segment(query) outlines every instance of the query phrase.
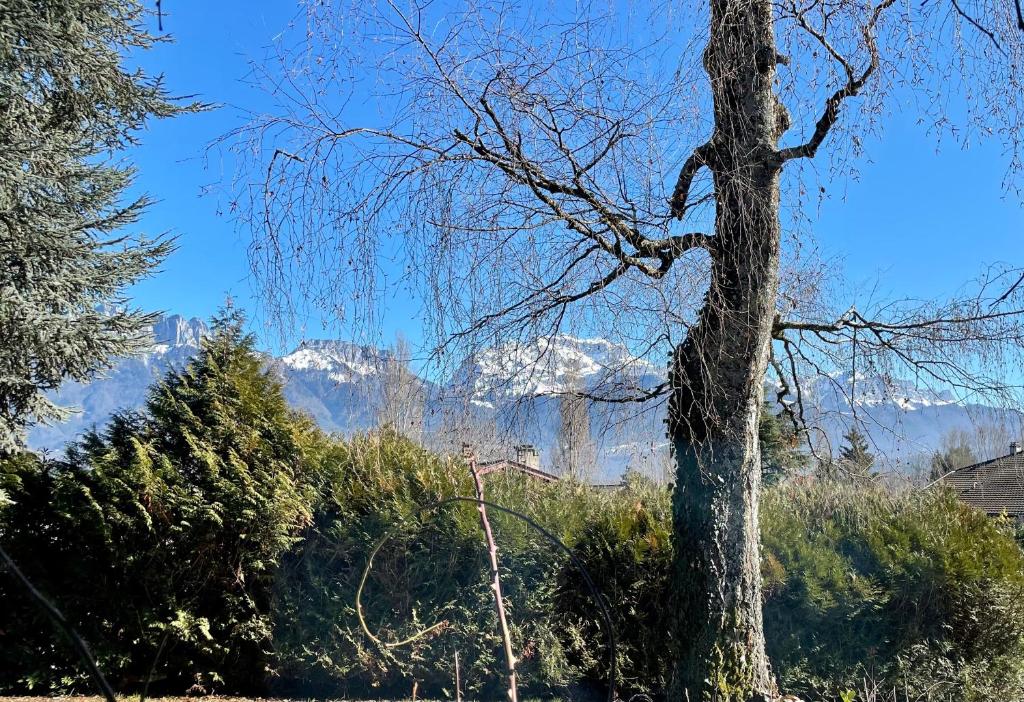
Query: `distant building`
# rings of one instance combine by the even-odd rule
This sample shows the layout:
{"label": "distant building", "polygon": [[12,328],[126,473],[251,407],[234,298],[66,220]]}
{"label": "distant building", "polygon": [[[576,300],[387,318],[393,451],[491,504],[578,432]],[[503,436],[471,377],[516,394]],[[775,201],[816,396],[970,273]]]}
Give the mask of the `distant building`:
{"label": "distant building", "polygon": [[518,472],[547,483],[558,482],[559,476],[541,470],[539,449],[526,443],[515,447],[516,460],[502,459],[493,460],[478,463],[478,471],[481,476],[497,473],[513,473]]}
{"label": "distant building", "polygon": [[[540,452],[535,446],[528,444],[522,444],[515,447],[515,459],[497,459],[477,462],[478,473],[481,477],[498,473],[511,474],[520,473],[545,483],[554,483],[562,480],[559,476],[540,469]],[[620,482],[613,484],[590,484],[594,489],[614,490],[621,489],[625,483]],[[472,447],[464,443],[463,450],[464,455],[472,455]]]}
{"label": "distant building", "polygon": [[1004,514],[1024,522],[1024,452],[1019,444],[1015,442],[1010,445],[1010,454],[955,470],[942,477],[940,481],[953,487],[957,492],[960,500],[981,510],[992,516]]}

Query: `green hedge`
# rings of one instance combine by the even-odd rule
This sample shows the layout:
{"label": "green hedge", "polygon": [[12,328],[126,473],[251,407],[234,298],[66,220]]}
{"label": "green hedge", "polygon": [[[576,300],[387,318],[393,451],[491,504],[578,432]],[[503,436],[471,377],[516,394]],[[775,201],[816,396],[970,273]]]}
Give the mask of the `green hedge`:
{"label": "green hedge", "polygon": [[[453,697],[456,654],[466,697],[500,697],[502,660],[477,512],[466,504],[423,512],[422,507],[449,496],[473,494],[468,471],[461,462],[444,459],[391,432],[333,440],[287,409],[278,382],[264,371],[237,319],[226,319],[191,366],[154,387],[144,412],[117,417],[101,434],[88,435],[62,462],[25,454],[0,464],[0,540],[92,645],[103,668],[122,691],[139,689],[160,649],[153,692],[213,691],[363,697]],[[911,699],[1024,699],[1024,561],[1010,525],[984,517],[940,490],[892,495],[879,488],[785,481],[765,492],[762,512],[766,634],[770,655],[783,689],[811,699],[839,699],[870,686]],[[664,691],[673,643],[663,622],[670,599],[670,511],[667,491],[634,476],[614,492],[570,483],[543,485],[522,476],[487,477],[487,498],[529,514],[573,549],[609,599],[618,646],[619,694]],[[566,558],[520,521],[492,512],[524,694],[572,697],[601,691],[607,675],[607,634],[579,573]],[[0,576],[0,693],[88,691],[89,684],[71,649],[10,578]],[[359,579],[372,545],[393,527],[398,532],[376,557],[363,597],[366,621],[384,642],[400,640],[437,623],[442,624],[400,648],[381,648],[364,636],[354,606]]]}
{"label": "green hedge", "polygon": [[[0,484],[13,502],[0,511],[0,540],[31,579],[56,602],[89,643],[112,682],[126,690],[141,685],[160,650],[156,689],[259,691],[272,668],[273,591],[282,555],[292,549],[310,521],[323,438],[310,422],[287,409],[278,381],[265,370],[236,316],[217,321],[215,334],[192,364],[153,387],[144,412],[117,416],[101,434],[90,434],[69,451],[67,460],[47,460],[28,454],[0,464]],[[76,655],[12,579],[0,576],[0,601],[4,604],[0,626],[0,691],[87,690],[90,684]]]}
{"label": "green hedge", "polygon": [[1013,524],[990,518],[958,502],[953,494],[937,489],[893,496],[879,489],[824,484],[807,487],[787,485],[766,495],[762,525],[765,549],[765,623],[770,654],[783,687],[811,699],[834,699],[843,691],[876,687],[883,691],[897,690],[901,698],[983,700],[1024,698],[1024,559],[1013,537]]}

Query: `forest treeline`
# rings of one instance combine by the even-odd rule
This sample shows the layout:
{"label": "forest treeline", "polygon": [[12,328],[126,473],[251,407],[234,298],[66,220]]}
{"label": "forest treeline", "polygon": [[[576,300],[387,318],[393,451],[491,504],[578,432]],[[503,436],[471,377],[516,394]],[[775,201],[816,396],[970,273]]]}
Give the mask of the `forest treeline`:
{"label": "forest treeline", "polygon": [[[278,379],[265,369],[237,313],[219,319],[195,360],[156,383],[143,410],[117,416],[102,430],[85,436],[61,459],[22,453],[0,464],[0,541],[31,579],[57,604],[92,647],[102,668],[120,690],[174,693],[234,693],[371,698],[398,697],[455,698],[456,664],[463,696],[501,697],[501,656],[478,517],[469,504],[424,511],[420,508],[445,497],[473,494],[470,474],[462,461],[437,455],[388,429],[348,439],[327,436],[286,405]],[[917,699],[1024,699],[1024,560],[1011,525],[972,510],[941,489],[895,492],[878,485],[827,479],[776,478],[762,507],[765,634],[773,667],[783,688],[809,699],[866,699],[872,690]],[[664,692],[675,642],[667,637],[663,614],[672,600],[670,490],[632,474],[618,490],[600,490],[570,481],[546,486],[515,475],[488,477],[487,498],[531,516],[574,551],[607,599],[618,644],[619,693]],[[607,681],[608,636],[579,571],[523,522],[492,513],[522,684],[531,695],[583,698],[601,694]],[[73,649],[12,578],[0,579],[0,694],[88,691],[91,684]],[[359,627],[355,596],[371,547],[391,528],[398,532],[376,557],[362,595],[365,621],[382,641],[414,640],[395,649],[378,646]],[[776,445],[765,453],[787,461]]]}

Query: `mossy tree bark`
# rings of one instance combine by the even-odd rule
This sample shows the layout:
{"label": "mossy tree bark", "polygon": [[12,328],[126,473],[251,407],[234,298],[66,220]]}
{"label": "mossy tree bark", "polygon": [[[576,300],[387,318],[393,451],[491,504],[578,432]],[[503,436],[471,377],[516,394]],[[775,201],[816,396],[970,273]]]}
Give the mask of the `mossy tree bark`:
{"label": "mossy tree bark", "polygon": [[715,134],[700,155],[700,164],[712,172],[717,204],[711,283],[700,317],[674,355],[669,431],[676,452],[677,474],[673,503],[674,525],[677,640],[680,648],[672,699],[692,701],[770,699],[777,693],[765,651],[762,623],[759,561],[758,498],[761,484],[758,421],[769,354],[778,285],[780,251],[778,139],[787,119],[773,90],[776,56],[771,5],[768,0],[713,0],[710,36],[704,58],[714,94]]}

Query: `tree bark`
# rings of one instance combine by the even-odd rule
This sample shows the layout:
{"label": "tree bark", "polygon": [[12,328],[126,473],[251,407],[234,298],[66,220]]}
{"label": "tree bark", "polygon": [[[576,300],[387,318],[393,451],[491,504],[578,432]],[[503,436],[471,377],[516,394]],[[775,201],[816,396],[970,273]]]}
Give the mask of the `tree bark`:
{"label": "tree bark", "polygon": [[772,87],[777,59],[770,0],[712,0],[709,42],[703,57],[714,95],[715,131],[705,164],[712,172],[717,204],[711,283],[699,318],[673,356],[669,433],[675,452],[677,473],[673,499],[677,660],[671,696],[678,701],[775,699],[777,691],[765,651],[761,607],[759,496],[761,482],[758,420],[769,353],[778,287],[780,237],[778,140],[788,121]]}

